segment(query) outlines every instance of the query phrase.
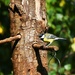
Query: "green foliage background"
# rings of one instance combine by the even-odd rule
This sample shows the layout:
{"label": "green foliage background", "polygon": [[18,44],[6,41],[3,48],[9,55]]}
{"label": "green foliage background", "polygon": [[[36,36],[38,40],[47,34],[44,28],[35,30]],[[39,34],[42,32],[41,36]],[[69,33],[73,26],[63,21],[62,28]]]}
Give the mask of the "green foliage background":
{"label": "green foliage background", "polygon": [[[55,74],[60,73],[62,75],[70,75],[75,74],[75,63],[74,65],[75,61],[74,62],[75,58],[75,25],[74,27],[75,23],[75,0],[46,0],[46,4],[47,14],[48,24],[50,27],[49,32],[54,34],[60,37],[63,37],[67,39],[66,41],[58,42],[60,41],[56,42],[55,42],[59,47],[59,51],[57,51],[57,56],[60,60],[61,64],[61,68],[59,68],[59,66],[57,63],[57,61],[55,62],[56,61],[52,62],[53,67],[52,65],[52,68],[50,64],[50,70],[49,75],[57,75]],[[60,69],[58,71],[57,68],[58,68]],[[57,66],[54,66],[55,65]]]}
{"label": "green foliage background", "polygon": [[[58,46],[59,47],[59,51],[56,52],[57,56],[57,59],[58,57],[61,63],[61,67],[59,69],[59,66],[57,60],[53,59],[49,62],[49,75],[55,75],[59,73],[62,75],[71,75],[75,74],[75,60],[74,62],[75,58],[75,25],[74,27],[75,21],[75,0],[46,0],[47,17],[48,23],[46,24],[50,27],[48,32],[49,32],[57,36],[66,38],[68,40],[64,41],[55,41],[53,44]],[[3,39],[10,36],[10,30],[9,32],[10,27],[10,23],[9,16],[8,8],[9,0],[0,0],[0,39]],[[11,57],[11,50],[10,43],[7,43],[0,45],[0,75],[11,75],[12,73],[11,74],[12,70],[12,64],[10,59]],[[50,59],[50,57],[51,57],[49,52],[48,54]]]}
{"label": "green foliage background", "polygon": [[[10,29],[9,31],[10,27],[10,23],[9,16],[8,8],[9,0],[0,0],[0,40],[6,38],[10,36]],[[11,50],[10,43],[6,43],[4,44],[0,44],[0,75],[10,75],[12,71],[12,67],[11,58]]]}

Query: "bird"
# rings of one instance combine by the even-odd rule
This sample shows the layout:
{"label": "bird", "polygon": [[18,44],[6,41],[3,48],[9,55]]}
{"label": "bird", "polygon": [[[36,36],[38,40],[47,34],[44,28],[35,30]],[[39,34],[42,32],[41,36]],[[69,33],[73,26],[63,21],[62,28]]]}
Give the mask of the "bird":
{"label": "bird", "polygon": [[42,41],[43,39],[43,41],[48,43],[47,45],[48,47],[51,43],[52,44],[53,41],[58,40],[67,40],[64,38],[58,37],[52,34],[48,33],[42,33],[44,34],[40,34],[39,36]]}

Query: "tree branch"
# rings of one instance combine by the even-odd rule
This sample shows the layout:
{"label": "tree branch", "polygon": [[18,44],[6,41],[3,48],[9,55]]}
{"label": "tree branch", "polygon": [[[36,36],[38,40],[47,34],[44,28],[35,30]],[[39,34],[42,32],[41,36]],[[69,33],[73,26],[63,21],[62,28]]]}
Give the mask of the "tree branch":
{"label": "tree branch", "polygon": [[0,39],[0,44],[10,42],[12,41],[21,39],[21,35],[17,35],[12,37],[11,37],[1,40]]}
{"label": "tree branch", "polygon": [[36,43],[35,42],[32,46],[34,47],[32,48],[37,48],[43,50],[52,50],[57,51],[59,48],[56,46],[46,46],[40,45]]}

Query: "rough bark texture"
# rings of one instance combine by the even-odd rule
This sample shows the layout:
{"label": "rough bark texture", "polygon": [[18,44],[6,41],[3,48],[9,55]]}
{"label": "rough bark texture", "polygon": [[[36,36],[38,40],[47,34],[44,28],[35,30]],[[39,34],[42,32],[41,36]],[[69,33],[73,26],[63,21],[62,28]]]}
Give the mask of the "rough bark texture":
{"label": "rough bark texture", "polygon": [[11,28],[10,27],[11,35],[11,36],[18,35],[16,34],[21,34],[21,40],[17,40],[13,42],[12,43],[13,54],[12,57],[13,69],[14,75],[48,75],[47,70],[48,69],[47,62],[47,51],[39,50],[37,48],[33,48],[32,45],[33,43],[37,43],[42,44],[44,43],[38,38],[40,37],[38,37],[40,33],[44,32],[46,28],[46,20],[45,5],[45,0],[11,0],[9,7],[10,6],[9,10],[10,12]]}

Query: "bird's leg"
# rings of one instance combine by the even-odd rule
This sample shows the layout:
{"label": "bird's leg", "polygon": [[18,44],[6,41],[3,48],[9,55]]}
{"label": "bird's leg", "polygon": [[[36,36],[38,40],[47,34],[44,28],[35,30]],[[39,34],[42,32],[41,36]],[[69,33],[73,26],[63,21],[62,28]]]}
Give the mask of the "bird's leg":
{"label": "bird's leg", "polygon": [[51,43],[50,42],[46,44],[46,46],[50,46]]}
{"label": "bird's leg", "polygon": [[[50,62],[52,58],[54,58],[58,61],[59,67],[58,69],[62,66],[61,65],[60,61],[56,56],[56,52],[54,51],[52,51],[50,55],[52,56],[49,60],[48,65],[50,65]],[[58,74],[60,75],[60,73]],[[50,67],[49,66],[49,68],[50,68]],[[59,70],[57,70],[57,71],[58,71]]]}
{"label": "bird's leg", "polygon": [[[61,67],[61,63],[60,63],[60,60],[56,57],[56,52],[54,51],[54,53],[52,54],[53,56],[58,61],[59,67]],[[54,54],[54,55],[53,54]]]}

